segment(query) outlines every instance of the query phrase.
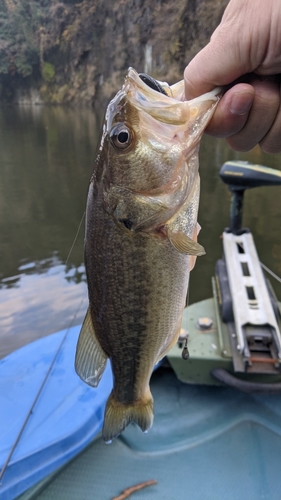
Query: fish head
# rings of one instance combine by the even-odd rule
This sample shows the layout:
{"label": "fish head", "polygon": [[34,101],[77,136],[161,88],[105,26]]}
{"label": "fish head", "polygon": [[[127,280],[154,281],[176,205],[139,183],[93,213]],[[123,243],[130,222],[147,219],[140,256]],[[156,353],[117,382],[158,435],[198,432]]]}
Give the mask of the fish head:
{"label": "fish head", "polygon": [[198,162],[193,160],[197,156],[199,143],[204,130],[213,113],[219,98],[220,88],[191,101],[183,101],[184,85],[183,81],[169,87],[166,83],[160,85],[164,90],[163,94],[147,85],[133,68],[129,68],[123,87],[110,102],[107,109],[100,148],[103,166],[102,171],[107,209],[119,220],[130,220],[130,229],[143,228],[145,220],[150,225],[161,224],[166,217],[170,217],[186,198],[191,190],[198,175]]}

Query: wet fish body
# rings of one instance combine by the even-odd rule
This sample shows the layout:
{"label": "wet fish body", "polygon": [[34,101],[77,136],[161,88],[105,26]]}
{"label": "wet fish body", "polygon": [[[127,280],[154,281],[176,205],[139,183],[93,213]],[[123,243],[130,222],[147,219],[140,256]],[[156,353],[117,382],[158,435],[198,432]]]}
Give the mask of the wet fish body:
{"label": "wet fish body", "polygon": [[85,257],[89,297],[89,308],[80,333],[75,360],[76,371],[83,380],[96,388],[109,358],[112,366],[114,385],[105,410],[103,437],[108,442],[120,434],[132,420],[145,432],[151,427],[153,420],[153,399],[148,386],[154,366],[168,351],[178,339],[188,285],[189,273],[195,256],[204,254],[204,250],[197,242],[197,218],[200,184],[198,172],[198,145],[204,129],[212,115],[218,99],[218,90],[189,102],[180,101],[183,90],[182,82],[164,90],[169,95],[161,94],[147,86],[134,70],[130,67],[123,87],[108,106],[100,145],[88,194],[86,214]]}

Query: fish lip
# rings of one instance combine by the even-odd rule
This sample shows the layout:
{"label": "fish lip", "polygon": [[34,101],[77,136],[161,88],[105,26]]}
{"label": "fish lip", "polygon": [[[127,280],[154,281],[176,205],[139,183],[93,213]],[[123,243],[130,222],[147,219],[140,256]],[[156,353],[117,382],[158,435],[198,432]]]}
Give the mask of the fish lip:
{"label": "fish lip", "polygon": [[189,101],[182,99],[184,88],[184,82],[183,80],[169,87],[165,82],[158,82],[163,86],[165,86],[165,90],[169,89],[168,95],[163,94],[147,85],[140,77],[138,73],[134,68],[130,67],[127,72],[124,83],[121,89],[110,102],[106,113],[107,131],[109,131],[115,121],[120,121],[115,118],[121,115],[122,107],[128,103],[139,112],[149,116],[157,122],[178,127],[185,130],[187,124],[193,116],[205,101],[213,101],[215,103],[219,100],[222,93],[222,88],[217,87],[210,92]]}
{"label": "fish lip", "polygon": [[[122,90],[126,95],[126,97],[131,106],[135,108],[143,117],[145,122],[149,119],[156,120],[148,123],[155,123],[164,124],[164,126],[185,126],[189,118],[190,112],[187,101],[181,102],[170,95],[163,94],[147,85],[139,76],[137,72],[133,68],[129,68],[125,80]],[[143,128],[147,128],[148,124],[146,122]]]}
{"label": "fish lip", "polygon": [[[132,93],[138,91],[139,93],[140,106],[142,101],[147,101],[153,103],[156,99],[159,106],[170,106],[173,100],[175,104],[179,102],[179,100],[173,98],[171,93],[168,95],[163,94],[147,85],[140,77],[137,71],[133,68],[129,67],[126,75],[124,84],[122,89],[127,95],[129,100],[133,99],[132,98]],[[164,82],[158,82],[163,86],[164,90],[170,89],[169,85]]]}
{"label": "fish lip", "polygon": [[198,115],[198,111],[204,107],[204,102],[211,101],[215,104],[220,98],[222,92],[221,88],[217,87],[210,92],[189,101],[182,99],[184,90],[184,82],[183,80],[170,87],[166,84],[161,81],[161,85],[166,85],[165,90],[168,89],[167,95],[163,94],[147,85],[139,76],[140,75],[131,66],[128,70],[122,90],[126,96],[129,103],[141,113],[148,115],[159,123],[171,126],[174,125],[180,129],[186,130],[186,126],[190,121],[194,121]]}
{"label": "fish lip", "polygon": [[202,102],[202,100],[209,100],[216,97],[220,97],[223,92],[223,87],[216,87],[211,91],[193,99],[188,101],[183,98],[184,94],[184,79],[170,86],[165,82],[161,82],[156,80],[163,88],[167,93],[166,95],[161,93],[157,90],[150,87],[141,79],[137,71],[133,68],[129,67],[126,75],[124,84],[121,90],[125,92],[128,96],[133,87],[137,87],[140,91],[142,90],[146,95],[151,97],[152,103],[156,98],[160,106],[160,102],[163,107],[171,105],[171,100],[175,103],[183,102],[185,101],[191,103]]}
{"label": "fish lip", "polygon": [[[167,98],[168,97],[169,98],[170,96],[161,93],[157,90],[154,89],[148,85],[140,78],[139,74],[134,68],[130,67],[129,67],[127,71],[127,73],[125,77],[125,81],[124,86],[126,86],[127,80],[131,80],[141,88],[146,91],[148,91],[146,90],[152,91],[153,95],[157,95],[159,98],[159,93],[161,97],[163,96]],[[170,86],[167,83],[163,82],[159,82],[160,86],[164,85],[165,89]]]}

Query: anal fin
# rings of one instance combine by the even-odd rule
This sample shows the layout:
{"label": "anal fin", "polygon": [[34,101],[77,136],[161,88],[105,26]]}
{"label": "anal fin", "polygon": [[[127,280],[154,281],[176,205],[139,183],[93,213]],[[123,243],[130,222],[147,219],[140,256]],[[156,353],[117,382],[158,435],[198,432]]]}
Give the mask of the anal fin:
{"label": "anal fin", "polygon": [[80,378],[90,386],[97,387],[105,369],[107,361],[107,356],[100,345],[95,333],[89,309],[88,308],[80,333],[76,349],[75,364],[75,369]]}

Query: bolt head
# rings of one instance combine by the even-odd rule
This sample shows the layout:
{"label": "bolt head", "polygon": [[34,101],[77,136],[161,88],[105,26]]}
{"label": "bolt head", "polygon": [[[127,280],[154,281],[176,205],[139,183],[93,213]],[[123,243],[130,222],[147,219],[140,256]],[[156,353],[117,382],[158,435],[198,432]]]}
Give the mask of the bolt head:
{"label": "bolt head", "polygon": [[213,324],[213,320],[211,318],[205,317],[200,317],[198,320],[198,327],[202,330],[208,330],[212,328]]}
{"label": "bolt head", "polygon": [[187,330],[183,328],[181,328],[180,333],[178,340],[182,342],[188,338],[189,334],[188,330]]}

